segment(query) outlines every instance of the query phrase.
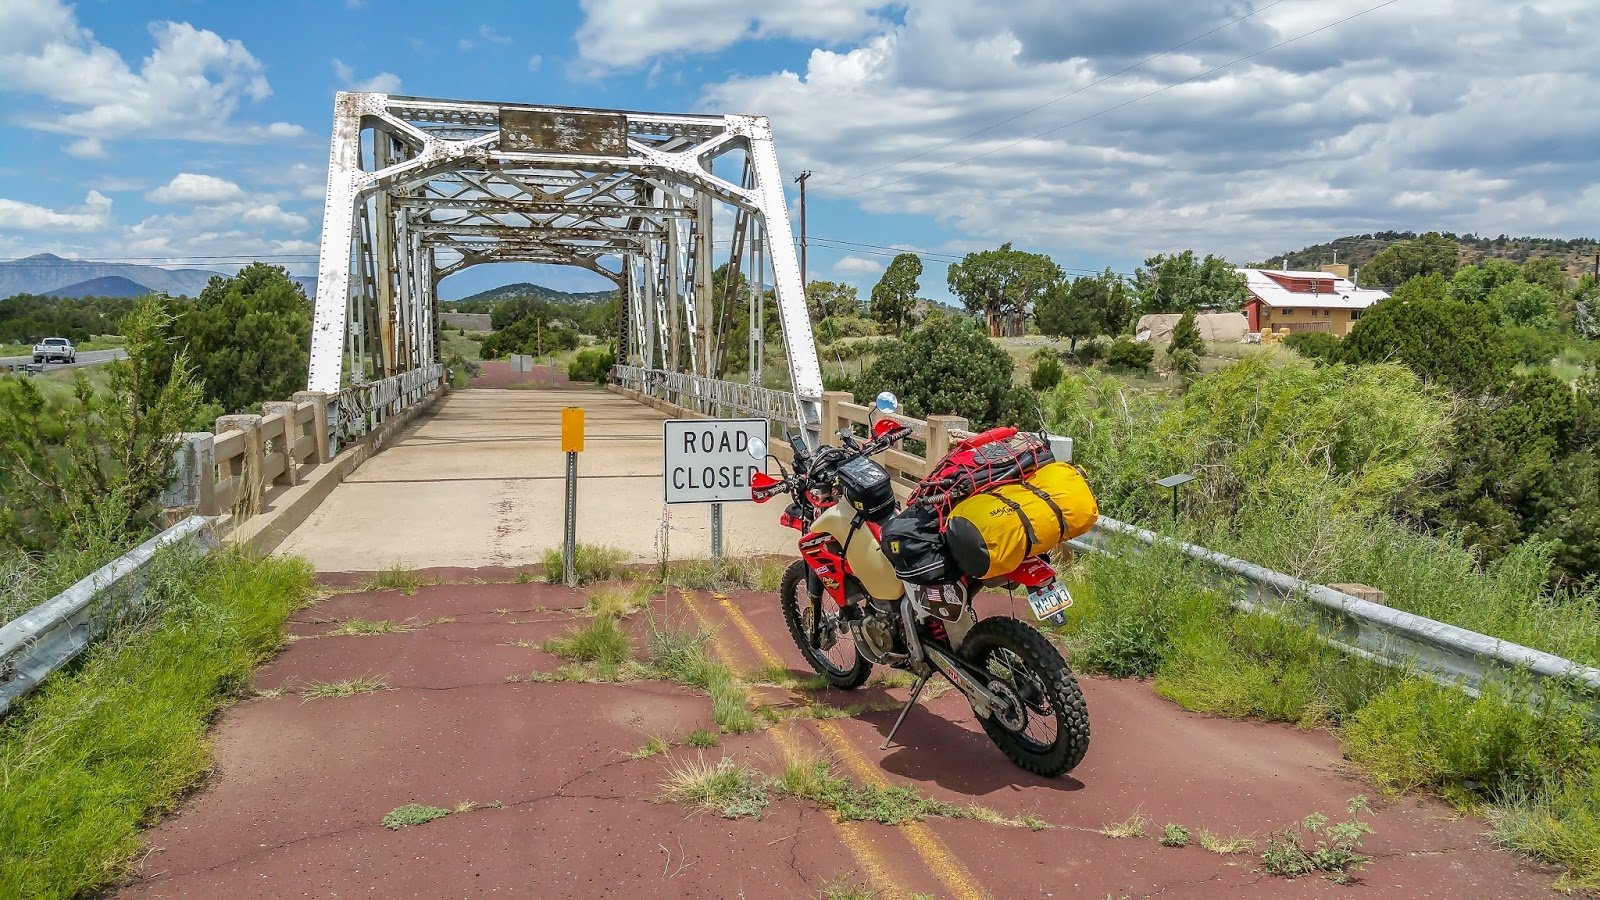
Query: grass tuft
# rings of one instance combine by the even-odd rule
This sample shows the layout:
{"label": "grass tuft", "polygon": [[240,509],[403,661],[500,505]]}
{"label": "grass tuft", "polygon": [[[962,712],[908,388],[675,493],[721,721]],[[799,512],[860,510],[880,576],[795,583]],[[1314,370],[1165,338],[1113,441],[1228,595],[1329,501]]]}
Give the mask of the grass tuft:
{"label": "grass tuft", "polygon": [[1137,814],[1124,821],[1110,824],[1100,829],[1099,833],[1108,837],[1117,838],[1141,838],[1145,836],[1146,832],[1145,828],[1147,821],[1142,815]]}
{"label": "grass tuft", "polygon": [[370,591],[391,589],[400,591],[407,596],[414,595],[418,587],[433,583],[428,579],[422,576],[411,567],[400,564],[396,564],[388,569],[376,573],[364,583],[363,589]]}
{"label": "grass tuft", "polygon": [[1163,828],[1160,843],[1164,846],[1178,848],[1188,845],[1190,835],[1188,829],[1180,824],[1168,823]]}
{"label": "grass tuft", "polygon": [[308,699],[339,698],[391,689],[383,677],[364,676],[359,678],[342,681],[314,683],[301,692],[302,697]]}
{"label": "grass tuft", "polygon": [[725,818],[759,817],[769,802],[766,778],[758,771],[738,766],[727,756],[714,764],[700,757],[673,763],[669,770],[667,779],[662,786],[668,798],[700,810],[711,811]]}
{"label": "grass tuft", "polygon": [[550,654],[572,661],[593,664],[597,672],[605,680],[610,680],[631,660],[632,640],[616,619],[608,617],[596,617],[585,626],[545,642],[541,648]]}
{"label": "grass tuft", "polygon": [[611,587],[598,590],[588,596],[584,611],[591,616],[605,618],[622,618],[647,607],[656,591],[656,586],[643,582],[638,582],[629,587]]}
{"label": "grass tuft", "polygon": [[851,873],[841,873],[833,878],[828,884],[824,886],[821,894],[822,900],[878,900],[879,894],[876,890],[862,883]]}
{"label": "grass tuft", "polygon": [[752,684],[782,688],[788,690],[815,692],[828,688],[827,679],[820,675],[795,672],[783,663],[767,663],[749,674],[746,680]]}
{"label": "grass tuft", "polygon": [[669,749],[668,743],[660,737],[652,736],[645,744],[631,754],[630,758],[638,760],[648,758],[662,753]]}
{"label": "grass tuft", "polygon": [[1235,834],[1225,838],[1204,828],[1197,828],[1194,833],[1196,841],[1204,850],[1221,855],[1232,855],[1244,852],[1253,848],[1256,841],[1251,837]]}
{"label": "grass tuft", "polygon": [[326,633],[327,636],[358,636],[401,633],[406,633],[414,630],[416,626],[387,620],[380,620],[372,621],[357,618],[342,621],[337,626]]}
{"label": "grass tuft", "polygon": [[696,729],[688,735],[686,742],[688,746],[699,748],[710,748],[719,745],[719,738],[716,732],[706,729]]}
{"label": "grass tuft", "polygon": [[1313,813],[1296,826],[1271,834],[1261,857],[1262,869],[1267,873],[1290,879],[1316,873],[1338,884],[1350,884],[1370,858],[1360,852],[1364,836],[1372,832],[1370,825],[1359,817],[1368,810],[1366,798],[1357,796],[1347,802],[1348,820],[1332,824],[1323,814]]}
{"label": "grass tuft", "polygon": [[412,803],[395,808],[383,817],[382,824],[387,829],[394,830],[423,824],[450,815],[453,810],[428,805]]}
{"label": "grass tuft", "polygon": [[665,580],[668,585],[685,590],[718,591],[745,589],[770,592],[778,590],[787,562],[780,560],[767,560],[738,557],[725,557],[720,560],[702,559],[676,563],[669,568]]}
{"label": "grass tuft", "polygon": [[[613,580],[621,574],[621,567],[628,557],[628,551],[615,547],[580,543],[576,545],[574,555],[574,570],[577,585],[586,585],[601,581]],[[562,547],[555,547],[544,552],[543,559],[545,578],[548,582],[558,584],[565,582],[564,556]]]}

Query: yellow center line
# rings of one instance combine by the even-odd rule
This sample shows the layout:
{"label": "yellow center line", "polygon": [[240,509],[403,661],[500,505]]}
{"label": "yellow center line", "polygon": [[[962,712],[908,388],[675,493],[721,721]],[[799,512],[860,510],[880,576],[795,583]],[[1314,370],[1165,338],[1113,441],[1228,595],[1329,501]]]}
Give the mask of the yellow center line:
{"label": "yellow center line", "polygon": [[[866,874],[877,890],[892,900],[898,900],[906,895],[868,834],[856,823],[840,821],[829,815],[828,819],[833,826],[841,841],[854,856],[857,864]],[[715,628],[689,592],[685,591],[680,594],[689,609],[710,633],[718,654],[729,667],[735,666],[737,661],[722,642]],[[766,731],[787,759],[801,759],[798,747],[792,742],[786,730],[780,726]]]}
{"label": "yellow center line", "polygon": [[[923,822],[911,822],[903,825],[903,831],[910,843],[952,895],[960,900],[982,900],[989,896],[943,841]],[[836,751],[857,778],[875,787],[892,785],[878,767],[864,756],[856,745],[835,722],[815,719],[815,724],[829,747]],[[755,652],[770,666],[782,667],[783,663],[778,655],[731,600],[721,596],[721,606]],[[810,703],[809,698],[802,697],[803,702]]]}

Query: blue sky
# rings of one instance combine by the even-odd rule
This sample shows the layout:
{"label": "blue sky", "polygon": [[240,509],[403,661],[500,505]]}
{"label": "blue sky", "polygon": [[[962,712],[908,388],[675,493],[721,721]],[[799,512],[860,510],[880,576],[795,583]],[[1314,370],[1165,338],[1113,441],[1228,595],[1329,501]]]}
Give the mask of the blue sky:
{"label": "blue sky", "polygon": [[[1192,247],[1243,261],[1348,233],[1399,227],[1579,237],[1599,233],[1600,28],[1587,0],[1276,0],[1075,0],[1016,0],[997,10],[962,0],[791,0],[783,5],[717,0],[584,0],[578,3],[279,2],[275,3],[0,0],[0,258],[45,251],[101,258],[268,257],[306,274],[318,244],[332,92],[344,88],[415,95],[677,111],[751,112],[771,116],[785,170],[812,169],[811,275],[870,287],[889,255],[871,244],[927,252],[924,294],[941,298],[948,258],[1005,241],[1049,253],[1066,268],[1131,270],[1146,254]],[[447,296],[525,277],[576,290],[604,286],[584,272],[482,267],[445,282]]]}

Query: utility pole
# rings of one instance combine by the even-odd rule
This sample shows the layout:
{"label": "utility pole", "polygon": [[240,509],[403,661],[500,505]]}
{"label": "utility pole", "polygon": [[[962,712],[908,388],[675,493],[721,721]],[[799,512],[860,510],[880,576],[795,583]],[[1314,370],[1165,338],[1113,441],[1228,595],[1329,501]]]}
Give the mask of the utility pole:
{"label": "utility pole", "polygon": [[803,290],[809,284],[807,270],[807,196],[806,191],[807,181],[812,174],[810,170],[804,170],[794,179],[800,189],[800,265],[802,286]]}

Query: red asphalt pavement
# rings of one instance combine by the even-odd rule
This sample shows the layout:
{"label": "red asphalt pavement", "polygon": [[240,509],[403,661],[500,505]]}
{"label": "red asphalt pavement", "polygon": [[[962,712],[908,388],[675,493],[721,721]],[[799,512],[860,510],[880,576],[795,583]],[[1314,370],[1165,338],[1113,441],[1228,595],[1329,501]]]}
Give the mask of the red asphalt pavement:
{"label": "red asphalt pavement", "polygon": [[[535,683],[512,679],[562,664],[533,646],[574,627],[584,594],[546,585],[457,583],[421,587],[412,597],[393,590],[337,594],[296,614],[289,647],[255,674],[258,695],[225,711],[214,728],[216,767],[206,783],[144,837],[148,852],[119,897],[597,897],[818,897],[836,877],[880,888],[879,897],[1221,897],[1453,898],[1554,897],[1551,874],[1490,846],[1483,823],[1421,796],[1386,804],[1342,763],[1336,741],[1324,732],[1187,714],[1137,682],[1083,678],[1094,734],[1089,756],[1068,778],[1043,780],[1015,768],[989,742],[959,694],[945,693],[914,710],[888,753],[876,750],[895,715],[887,710],[822,722],[798,719],[697,751],[681,745],[689,731],[713,725],[704,693],[654,681],[613,684]],[[776,798],[760,819],[727,820],[662,801],[660,785],[674,764],[723,757],[776,774],[794,746],[831,756],[845,775],[916,786],[932,797],[1045,819],[1045,831],[940,818],[911,827],[837,822],[811,804]],[[1356,793],[1374,798],[1372,863],[1351,887],[1311,878],[1289,881],[1262,874],[1255,852],[1223,857],[1196,846],[1165,848],[1155,839],[1166,822],[1260,838],[1317,810],[1336,816]],[[657,618],[712,628],[717,650],[743,670],[776,657],[798,672],[804,669],[772,596],[745,592],[723,601],[703,593],[653,601]],[[449,808],[468,800],[479,807],[416,826],[388,831],[380,823],[389,810],[413,802]],[[310,699],[299,693],[315,683],[381,676],[389,689],[339,698]],[[354,618],[411,622],[409,633],[328,637],[337,623]],[[904,698],[905,690],[872,687],[816,697],[839,706]],[[1109,838],[1097,830],[1139,814],[1149,822],[1145,838]],[[628,755],[655,735],[674,743],[670,752],[642,760]],[[759,702],[790,706],[807,701],[777,688],[756,688]]]}

